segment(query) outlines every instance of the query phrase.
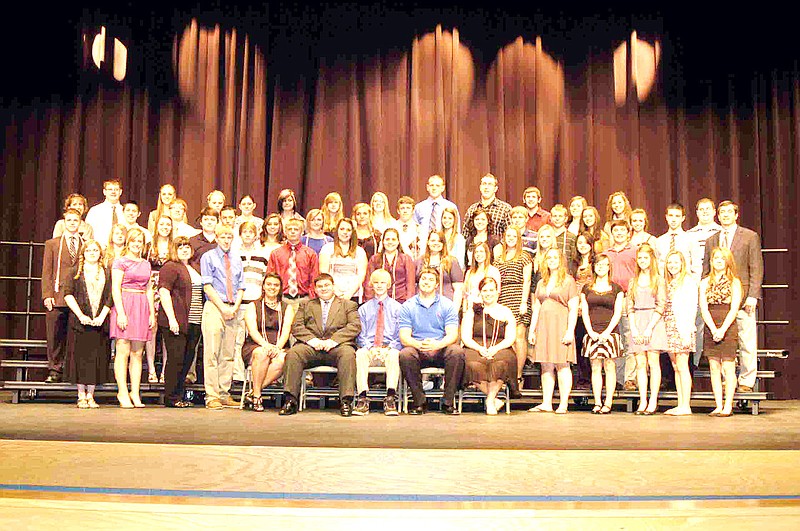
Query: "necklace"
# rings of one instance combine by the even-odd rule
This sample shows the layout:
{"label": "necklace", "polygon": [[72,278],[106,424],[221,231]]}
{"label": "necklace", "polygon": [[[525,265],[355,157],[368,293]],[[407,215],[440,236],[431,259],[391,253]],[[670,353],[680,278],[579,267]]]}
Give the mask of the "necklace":
{"label": "necklace", "polygon": [[492,317],[492,324],[493,328],[491,337],[490,338],[490,343],[487,343],[486,325],[487,321],[486,316],[487,314],[485,306],[482,315],[482,330],[483,348],[489,348],[495,346],[497,342],[499,335],[499,328],[497,325],[498,320]]}
{"label": "necklace", "polygon": [[278,324],[277,338],[280,338],[282,330],[282,317],[280,309],[281,305],[277,300],[271,302],[262,297],[261,302],[261,321],[260,325],[262,338],[266,341],[268,341],[267,337],[266,322],[266,308],[268,307],[277,312]]}

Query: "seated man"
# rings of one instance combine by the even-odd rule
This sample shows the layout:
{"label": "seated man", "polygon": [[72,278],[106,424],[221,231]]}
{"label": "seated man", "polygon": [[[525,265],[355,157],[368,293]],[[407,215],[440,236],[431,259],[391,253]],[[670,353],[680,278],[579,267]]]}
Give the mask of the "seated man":
{"label": "seated man", "polygon": [[399,350],[401,346],[398,334],[397,321],[402,305],[387,295],[391,284],[391,274],[384,269],[377,269],[370,274],[369,283],[375,296],[358,309],[362,330],[357,339],[358,350],[356,352],[356,379],[359,396],[353,414],[361,416],[369,413],[369,401],[367,397],[369,366],[385,366],[387,394],[384,400],[384,414],[392,416],[398,415],[397,406],[397,390],[400,372],[399,363]]}
{"label": "seated man", "polygon": [[322,365],[331,365],[338,367],[339,391],[341,406],[341,415],[347,417],[352,416],[354,388],[354,379],[356,370],[355,353],[355,340],[361,330],[361,325],[358,314],[358,308],[355,302],[335,297],[333,289],[333,278],[328,273],[322,273],[314,281],[314,291],[318,297],[302,302],[299,306],[292,327],[292,333],[297,342],[286,354],[284,368],[285,403],[278,414],[283,415],[291,415],[297,413],[304,368]]}
{"label": "seated man", "polygon": [[425,267],[420,273],[418,285],[419,293],[402,305],[398,321],[400,340],[404,347],[400,352],[400,366],[403,376],[411,389],[413,400],[412,409],[408,412],[413,415],[425,414],[427,407],[426,397],[422,385],[421,368],[433,366],[445,368],[445,384],[443,402],[443,411],[450,415],[458,415],[459,411],[454,403],[455,393],[461,384],[465,363],[464,351],[458,344],[459,321],[458,310],[452,301],[438,293],[439,275],[435,268]]}

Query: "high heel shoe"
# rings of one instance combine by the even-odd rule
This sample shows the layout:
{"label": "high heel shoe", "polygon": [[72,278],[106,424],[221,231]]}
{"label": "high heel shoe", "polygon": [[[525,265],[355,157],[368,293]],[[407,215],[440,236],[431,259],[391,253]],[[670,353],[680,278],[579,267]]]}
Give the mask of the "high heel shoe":
{"label": "high heel shoe", "polygon": [[144,408],[145,406],[141,401],[141,399],[139,395],[135,395],[131,392],[130,397],[131,402],[135,408]]}
{"label": "high heel shoe", "polygon": [[148,375],[148,383],[158,383],[158,376],[155,371],[151,371]]}
{"label": "high heel shoe", "polygon": [[118,393],[117,397],[120,407],[126,409],[133,409],[134,407],[133,403],[132,403],[128,394]]}

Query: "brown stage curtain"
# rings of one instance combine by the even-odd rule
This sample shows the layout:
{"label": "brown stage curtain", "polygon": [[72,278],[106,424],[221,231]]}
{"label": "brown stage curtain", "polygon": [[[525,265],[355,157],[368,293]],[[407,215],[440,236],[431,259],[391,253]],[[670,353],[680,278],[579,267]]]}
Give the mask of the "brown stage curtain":
{"label": "brown stage curtain", "polygon": [[[446,178],[448,196],[463,209],[478,198],[477,183],[489,170],[500,178],[500,196],[517,205],[526,186],[536,185],[543,190],[545,208],[581,193],[604,214],[608,194],[624,189],[635,206],[648,210],[653,234],[664,232],[663,207],[674,198],[688,207],[687,228],[695,223],[694,204],[699,198],[732,199],[741,205],[741,223],[761,233],[765,248],[792,248],[792,253],[766,255],[766,284],[790,284],[790,290],[767,289],[761,311],[762,319],[798,321],[800,294],[790,274],[800,266],[794,247],[799,226],[792,207],[798,200],[797,176],[800,166],[800,76],[797,71],[762,73],[703,84],[681,77],[681,68],[664,59],[650,94],[641,101],[636,89],[641,80],[614,78],[614,50],[626,42],[599,43],[580,59],[566,63],[540,39],[517,38],[488,56],[470,47],[457,30],[438,29],[411,39],[409,48],[319,60],[316,71],[305,77],[267,76],[263,51],[237,32],[201,28],[195,22],[175,41],[180,99],[152,104],[148,94],[119,86],[99,88],[95,95],[71,101],[42,102],[31,109],[7,110],[4,130],[2,238],[45,240],[58,216],[63,197],[77,189],[95,203],[101,200],[101,181],[112,176],[123,180],[126,196],[140,201],[145,212],[154,207],[159,184],[173,182],[196,214],[209,190],[220,187],[229,197],[251,193],[266,211],[274,211],[277,192],[285,186],[298,190],[302,211],[317,207],[329,190],[342,192],[348,213],[353,203],[383,189],[393,203],[402,193],[423,199],[425,178],[436,172]],[[767,387],[781,397],[800,396],[800,361],[770,362],[783,375]],[[760,346],[798,350],[795,326],[762,326]],[[4,287],[10,305],[19,306],[19,296]],[[625,89],[618,105],[614,87]]]}

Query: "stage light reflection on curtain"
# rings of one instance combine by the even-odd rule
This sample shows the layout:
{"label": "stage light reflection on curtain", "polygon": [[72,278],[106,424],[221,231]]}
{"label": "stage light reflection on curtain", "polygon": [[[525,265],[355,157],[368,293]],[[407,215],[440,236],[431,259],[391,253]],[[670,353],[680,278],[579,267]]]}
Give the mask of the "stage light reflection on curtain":
{"label": "stage light reflection on curtain", "polygon": [[[123,81],[127,72],[127,47],[118,39],[114,37],[112,51],[113,55],[111,64],[113,77],[118,81]],[[102,66],[105,61],[106,43],[107,30],[105,26],[102,26],[99,33],[96,34],[92,40],[91,51],[91,55],[93,63],[98,69],[102,69]],[[86,41],[87,35],[84,35],[84,42]]]}
{"label": "stage light reflection on curtain", "polygon": [[[636,30],[631,35],[630,41],[621,44],[615,49],[613,62],[615,93],[615,101],[618,106],[624,105],[627,99],[628,88],[628,78],[633,83],[638,101],[643,102],[648,98],[654,86],[661,57],[661,46],[658,40],[651,44],[638,38]],[[628,77],[628,50],[632,50],[630,61],[631,69]]]}

